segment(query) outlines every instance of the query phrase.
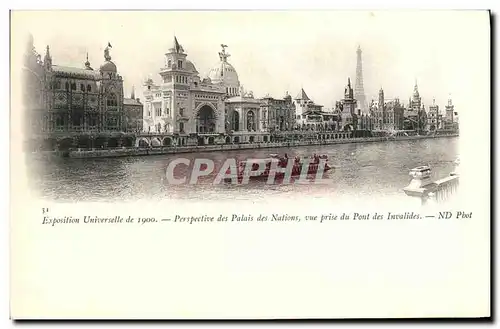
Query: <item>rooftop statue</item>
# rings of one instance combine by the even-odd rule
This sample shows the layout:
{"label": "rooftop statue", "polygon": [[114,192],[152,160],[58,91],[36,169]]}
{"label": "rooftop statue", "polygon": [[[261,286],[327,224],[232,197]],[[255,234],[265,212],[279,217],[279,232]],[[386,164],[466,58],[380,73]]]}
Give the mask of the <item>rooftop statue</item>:
{"label": "rooftop statue", "polygon": [[112,48],[111,44],[108,41],[108,44],[104,51],[104,57],[106,61],[111,61],[111,57],[109,52],[109,48]]}

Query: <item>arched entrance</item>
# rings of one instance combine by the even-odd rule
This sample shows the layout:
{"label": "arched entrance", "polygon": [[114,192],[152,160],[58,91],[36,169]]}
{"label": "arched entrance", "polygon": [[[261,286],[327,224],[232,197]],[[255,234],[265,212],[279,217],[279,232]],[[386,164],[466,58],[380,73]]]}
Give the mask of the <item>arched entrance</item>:
{"label": "arched entrance", "polygon": [[231,113],[230,128],[233,131],[239,131],[240,117],[238,112],[237,111],[234,111]]}
{"label": "arched entrance", "polygon": [[198,146],[202,146],[205,145],[205,142],[203,137],[199,137],[198,140]]}
{"label": "arched entrance", "polygon": [[66,151],[73,147],[73,139],[69,138],[65,138],[65,139],[60,140],[58,144],[58,149],[61,151]]}
{"label": "arched entrance", "polygon": [[163,139],[163,146],[171,146],[172,144],[172,139],[169,137],[167,137]]}
{"label": "arched entrance", "polygon": [[208,143],[209,145],[213,145],[215,142],[214,137],[209,137],[208,139]]}
{"label": "arched entrance", "polygon": [[352,124],[346,124],[343,129],[345,131],[352,131],[353,129],[353,128]]}
{"label": "arched entrance", "polygon": [[78,138],[78,143],[77,147],[79,148],[88,149],[86,148],[91,148],[91,141],[89,137],[84,135]]}
{"label": "arched entrance", "polygon": [[249,138],[249,142],[252,143],[254,143],[255,139],[255,137],[254,136],[250,136]]}
{"label": "arched entrance", "polygon": [[251,110],[247,112],[247,131],[255,131],[256,126],[255,123],[255,113]]}
{"label": "arched entrance", "polygon": [[228,144],[232,143],[231,142],[231,139],[228,135],[225,139],[225,143]]}
{"label": "arched entrance", "polygon": [[162,146],[160,139],[156,137],[155,137],[151,139],[151,146],[155,147],[159,147]]}
{"label": "arched entrance", "polygon": [[203,105],[199,110],[196,117],[196,133],[211,133],[215,132],[216,128],[216,116],[213,108],[208,105]]}
{"label": "arched entrance", "polygon": [[149,148],[150,146],[150,145],[149,141],[145,138],[141,138],[136,142],[136,146],[140,148]]}
{"label": "arched entrance", "polygon": [[108,141],[108,147],[111,148],[116,148],[118,146],[118,142],[117,138],[109,138]]}

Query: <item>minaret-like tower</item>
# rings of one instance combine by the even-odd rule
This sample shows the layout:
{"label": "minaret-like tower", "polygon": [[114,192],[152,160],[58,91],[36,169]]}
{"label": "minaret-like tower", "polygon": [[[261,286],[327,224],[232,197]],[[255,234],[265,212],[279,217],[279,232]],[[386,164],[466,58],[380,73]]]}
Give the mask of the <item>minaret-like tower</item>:
{"label": "minaret-like tower", "polygon": [[453,124],[454,120],[454,106],[452,102],[451,96],[449,96],[448,103],[446,107],[445,106],[446,112],[446,120],[448,123]]}
{"label": "minaret-like tower", "polygon": [[50,71],[52,68],[52,58],[50,54],[49,46],[47,44],[46,49],[46,53],[44,57],[44,61],[43,63],[46,70]]}
{"label": "minaret-like tower", "polygon": [[366,102],[363,83],[362,57],[362,51],[359,45],[358,48],[356,52],[357,54],[356,78],[354,97],[357,101],[357,105],[359,109],[363,112],[365,111],[366,107]]}

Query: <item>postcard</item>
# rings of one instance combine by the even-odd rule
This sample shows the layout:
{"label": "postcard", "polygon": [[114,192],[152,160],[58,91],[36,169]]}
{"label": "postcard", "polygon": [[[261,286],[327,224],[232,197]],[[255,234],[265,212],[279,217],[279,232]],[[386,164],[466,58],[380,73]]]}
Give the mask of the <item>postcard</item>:
{"label": "postcard", "polygon": [[486,11],[98,11],[53,11],[11,11],[11,201],[10,235],[11,319],[286,319],[490,318],[490,236],[490,13]]}

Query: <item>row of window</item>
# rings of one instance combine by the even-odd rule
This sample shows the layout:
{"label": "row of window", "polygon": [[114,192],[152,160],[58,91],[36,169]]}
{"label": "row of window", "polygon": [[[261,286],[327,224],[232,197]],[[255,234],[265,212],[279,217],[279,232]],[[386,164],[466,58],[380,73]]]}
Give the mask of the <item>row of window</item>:
{"label": "row of window", "polygon": [[226,94],[231,95],[236,95],[238,91],[239,90],[235,87],[226,87]]}
{"label": "row of window", "polygon": [[[77,89],[77,85],[75,82],[71,83],[67,82],[66,81],[64,90],[69,91],[69,90],[76,91]],[[82,83],[79,86],[79,90],[83,92],[92,92],[92,86],[89,84],[86,85]],[[60,90],[62,87],[61,81],[55,81],[50,84],[50,89]]]}
{"label": "row of window", "polygon": [[[182,69],[183,68],[183,64],[182,60],[178,60],[177,63],[177,67],[178,69]],[[167,63],[167,67],[170,68],[172,67],[172,60],[170,59],[168,59]]]}
{"label": "row of window", "polygon": [[218,98],[218,96],[206,95],[201,94],[197,94],[196,97],[196,98],[203,99],[210,99],[217,100]]}
{"label": "row of window", "polygon": [[[93,127],[98,125],[99,119],[99,115],[90,115],[86,118],[82,115],[73,115],[71,118],[71,125],[76,126],[85,125]],[[61,127],[65,126],[68,121],[68,118],[63,116],[56,116],[55,123],[56,127]],[[106,122],[108,126],[118,126],[118,118],[114,117],[108,117]]]}
{"label": "row of window", "polygon": [[187,84],[188,82],[188,78],[185,76],[175,76],[175,82],[178,83],[182,83]]}

